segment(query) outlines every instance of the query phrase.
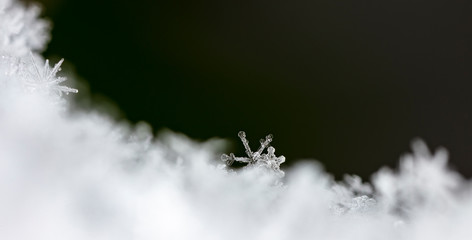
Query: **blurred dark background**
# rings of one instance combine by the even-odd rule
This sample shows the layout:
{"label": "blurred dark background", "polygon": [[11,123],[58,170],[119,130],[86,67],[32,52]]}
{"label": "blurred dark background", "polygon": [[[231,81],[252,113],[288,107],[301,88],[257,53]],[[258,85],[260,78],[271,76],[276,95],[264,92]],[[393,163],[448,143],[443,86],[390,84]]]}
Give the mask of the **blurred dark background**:
{"label": "blurred dark background", "polygon": [[42,0],[44,15],[53,21],[54,27],[46,57],[60,56],[75,66],[78,74],[89,82],[91,93],[106,96],[116,103],[130,121],[148,121],[156,130],[166,127],[198,139],[205,139],[216,136],[234,140],[235,151],[244,154],[243,147],[237,136],[238,130],[245,130],[254,148],[258,146],[258,139],[271,132],[275,137],[273,144],[278,153],[287,156],[287,165],[301,158],[313,158],[322,162],[328,171],[339,177],[342,173],[352,173],[366,177],[383,165],[395,166],[400,155],[408,151],[410,142],[415,137],[422,137],[432,149],[442,145],[449,150],[452,166],[468,177],[472,176],[472,96],[471,92],[472,36],[472,2],[465,0],[318,0],[300,1],[254,0],[250,1],[230,0],[163,1],[157,0],[126,1],[122,0]]}

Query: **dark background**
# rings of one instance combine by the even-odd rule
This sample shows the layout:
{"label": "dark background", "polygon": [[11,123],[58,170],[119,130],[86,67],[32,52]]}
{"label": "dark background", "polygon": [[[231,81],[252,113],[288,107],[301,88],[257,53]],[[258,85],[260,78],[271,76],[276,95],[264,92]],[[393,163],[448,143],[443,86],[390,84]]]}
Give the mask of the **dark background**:
{"label": "dark background", "polygon": [[278,153],[287,156],[287,165],[301,158],[314,158],[322,162],[330,173],[353,173],[366,177],[383,165],[395,166],[400,155],[409,151],[410,140],[420,136],[433,148],[444,146],[450,151],[452,165],[467,177],[472,176],[472,96],[471,92],[472,34],[472,2],[465,0],[305,0],[278,1],[274,0],[155,1],[95,0],[43,0],[44,15],[54,21],[53,36],[45,57],[61,56],[75,66],[78,74],[88,81],[92,94],[108,96],[123,112],[123,116],[133,121],[143,120],[151,123],[155,130],[166,127],[198,139],[205,139],[216,136],[233,139],[236,152],[244,153],[237,135],[238,130],[245,130],[254,148],[258,145],[257,140],[271,132],[275,137],[273,144]]}

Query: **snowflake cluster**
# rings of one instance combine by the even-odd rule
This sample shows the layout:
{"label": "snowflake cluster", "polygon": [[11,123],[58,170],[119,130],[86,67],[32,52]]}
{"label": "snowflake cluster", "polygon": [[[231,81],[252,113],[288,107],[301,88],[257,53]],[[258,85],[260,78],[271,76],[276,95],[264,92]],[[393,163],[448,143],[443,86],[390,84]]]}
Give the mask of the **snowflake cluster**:
{"label": "snowflake cluster", "polygon": [[[34,56],[32,52],[29,58],[24,58],[5,55],[0,55],[0,84],[2,90],[11,89],[19,89],[24,92],[38,94],[49,97],[54,101],[60,100],[63,94],[75,93],[79,90],[70,87],[59,85],[68,79],[64,77],[57,76],[57,74],[61,69],[61,65],[64,60],[62,59],[52,67],[49,64],[49,60],[44,60],[39,56]],[[44,64],[37,64],[38,61],[44,61]]]}
{"label": "snowflake cluster", "polygon": [[[249,141],[246,139],[246,135],[244,131],[240,131],[238,134],[244,146],[248,157],[236,157],[232,152],[230,155],[224,154],[221,157],[222,161],[226,162],[228,166],[232,165],[235,161],[248,164],[248,166],[264,166],[272,170],[279,175],[283,177],[284,172],[280,170],[280,165],[285,161],[285,157],[282,155],[278,157],[275,154],[275,147],[269,146],[272,141],[273,137],[271,134],[267,135],[265,139],[260,139],[260,145],[259,149],[255,152],[252,151],[249,145]],[[262,152],[267,148],[267,154]]]}
{"label": "snowflake cluster", "polygon": [[283,176],[280,166],[285,160],[285,156],[276,156],[274,147],[270,146],[274,136],[269,135],[262,139],[258,150],[252,151],[243,131],[238,134],[246,150],[246,157],[222,154],[221,159],[230,167],[235,161],[247,164],[242,170],[231,174],[215,166],[213,156],[225,145],[225,141],[217,139],[202,143],[194,141],[180,134],[164,132],[155,137],[151,128],[145,124],[134,126],[115,122],[109,116],[94,112],[71,109],[70,114],[64,114],[55,100],[65,100],[61,96],[78,90],[60,85],[67,79],[57,75],[61,68],[62,60],[52,66],[39,55],[49,37],[47,21],[38,19],[38,8],[27,8],[16,0],[0,0],[0,239],[70,240],[137,239],[245,239],[264,240],[308,239],[457,240],[470,239],[470,224],[472,220],[472,182],[448,168],[448,154],[444,148],[432,153],[422,141],[414,141],[413,152],[403,157],[397,170],[385,168],[376,173],[370,185],[357,176],[346,176],[343,182],[338,182],[319,165],[312,161],[298,164],[287,170],[288,175],[281,186],[278,177]]}
{"label": "snowflake cluster", "polygon": [[39,18],[40,13],[40,9],[38,6],[34,5],[27,7],[16,1],[8,0],[0,0],[0,53],[16,56],[27,56],[30,51],[42,51],[45,47],[50,38],[49,31],[50,25],[48,21]]}
{"label": "snowflake cluster", "polygon": [[[79,90],[60,85],[67,78],[56,76],[61,69],[62,59],[53,67],[49,66],[49,61],[43,59],[39,52],[44,49],[49,39],[49,22],[39,18],[40,8],[34,5],[27,7],[17,1],[7,0],[0,0],[0,90],[5,91],[15,89],[25,92],[38,94],[49,97],[55,102],[64,94],[73,93],[77,93]],[[45,64],[36,64],[40,62]]]}

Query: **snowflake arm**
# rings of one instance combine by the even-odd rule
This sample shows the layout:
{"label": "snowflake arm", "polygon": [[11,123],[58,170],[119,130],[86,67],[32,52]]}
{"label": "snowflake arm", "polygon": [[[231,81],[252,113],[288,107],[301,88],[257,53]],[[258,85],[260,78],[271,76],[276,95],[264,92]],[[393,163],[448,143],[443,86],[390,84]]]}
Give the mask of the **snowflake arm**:
{"label": "snowflake arm", "polygon": [[244,131],[240,131],[238,134],[238,135],[240,138],[246,150],[246,154],[247,154],[249,158],[253,158],[253,153],[249,146],[249,142],[246,138],[246,135]]}
{"label": "snowflake arm", "polygon": [[272,140],[273,136],[270,134],[268,135],[267,135],[265,140],[263,139],[260,140],[261,145],[257,151],[257,152],[253,154],[253,158],[254,160],[258,158],[262,153],[267,146],[269,146],[269,145]]}

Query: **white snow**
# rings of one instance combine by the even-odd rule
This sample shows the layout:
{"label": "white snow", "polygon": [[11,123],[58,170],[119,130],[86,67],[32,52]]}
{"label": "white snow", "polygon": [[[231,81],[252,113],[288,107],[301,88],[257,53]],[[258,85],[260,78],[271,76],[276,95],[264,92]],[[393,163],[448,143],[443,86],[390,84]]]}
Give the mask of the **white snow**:
{"label": "white snow", "polygon": [[239,171],[230,170],[219,160],[227,142],[220,139],[211,139],[205,142],[194,141],[181,134],[166,131],[154,137],[149,126],[143,122],[135,126],[122,122],[116,122],[106,115],[88,111],[71,109],[61,94],[76,90],[60,85],[64,79],[57,75],[61,62],[51,69],[48,62],[34,74],[35,63],[42,59],[39,54],[49,38],[47,22],[38,18],[38,8],[26,8],[14,1],[0,0],[0,239],[11,240],[33,239],[37,240],[154,239],[338,239],[415,239],[470,239],[472,215],[471,183],[447,168],[447,152],[442,148],[431,154],[423,141],[414,141],[413,153],[402,158],[398,170],[382,169],[374,175],[371,185],[354,176],[347,176],[345,181],[338,183],[314,161],[301,163],[287,170],[285,178],[264,168],[246,167]]}

